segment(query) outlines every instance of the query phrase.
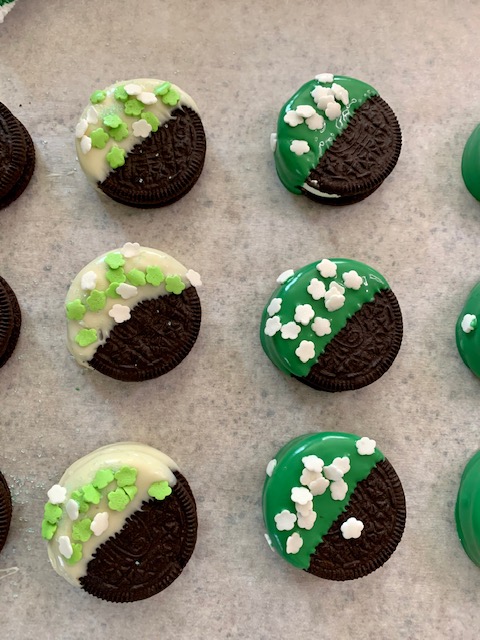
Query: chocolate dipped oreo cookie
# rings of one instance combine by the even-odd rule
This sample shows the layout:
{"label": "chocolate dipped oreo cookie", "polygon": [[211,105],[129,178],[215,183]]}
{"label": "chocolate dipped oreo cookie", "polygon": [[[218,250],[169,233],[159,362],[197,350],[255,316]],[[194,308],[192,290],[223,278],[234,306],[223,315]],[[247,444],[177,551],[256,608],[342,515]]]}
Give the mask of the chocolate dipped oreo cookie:
{"label": "chocolate dipped oreo cookie", "polygon": [[270,298],[264,310],[261,321],[260,338],[265,353],[281,371],[318,390],[334,392],[361,388],[380,378],[391,366],[400,348],[403,332],[402,315],[396,298],[383,276],[372,268],[358,261],[334,258],[312,263],[301,269],[284,271],[277,279],[279,285]]}
{"label": "chocolate dipped oreo cookie", "polygon": [[12,504],[10,491],[6,481],[1,472],[0,473],[0,552],[5,544],[9,530],[12,514]]}
{"label": "chocolate dipped oreo cookie", "polygon": [[42,524],[42,537],[48,541],[48,556],[55,571],[70,583],[101,599],[113,602],[130,602],[149,598],[169,586],[181,573],[192,555],[196,543],[197,531],[196,503],[187,481],[170,458],[152,447],[137,443],[123,442],[100,448],[75,462],[49,491]]}
{"label": "chocolate dipped oreo cookie", "polygon": [[406,509],[404,493],[396,472],[372,439],[336,432],[326,432],[300,436],[284,446],[267,466],[267,475],[263,492],[263,511],[268,541],[272,548],[291,564],[320,578],[341,581],[363,577],[381,567],[391,556],[401,539],[405,527]]}
{"label": "chocolate dipped oreo cookie", "polygon": [[0,275],[0,368],[4,365],[13,353],[19,337],[21,326],[21,313],[18,301],[13,291],[6,281]]}
{"label": "chocolate dipped oreo cookie", "polygon": [[198,273],[185,267],[172,257],[158,250],[142,247],[137,243],[127,243],[121,248],[105,253],[82,269],[73,281],[66,298],[67,342],[70,351],[80,365],[94,369],[113,378],[124,381],[142,381],[163,375],[179,364],[191,350],[199,333],[201,318],[201,307],[196,288],[202,284]]}
{"label": "chocolate dipped oreo cookie", "polygon": [[467,555],[476,565],[480,567],[480,451],[477,451],[467,464],[463,472],[458,492],[455,510],[455,518],[458,535],[462,545]]}
{"label": "chocolate dipped oreo cookie", "polygon": [[478,318],[480,315],[480,283],[477,283],[473,288],[469,294],[462,310],[457,320],[455,330],[457,348],[462,359],[465,364],[476,376],[480,377],[480,329],[478,326]]}
{"label": "chocolate dipped oreo cookie", "polygon": [[196,104],[191,97],[177,86],[169,82],[152,79],[137,79],[129,81],[116,83],[103,90],[94,91],[90,98],[90,103],[84,110],[76,127],[76,149],[80,164],[88,178],[105,194],[114,200],[126,205],[142,208],[160,207],[174,202],[186,194],[199,178],[203,167],[206,150],[206,137]]}
{"label": "chocolate dipped oreo cookie", "polygon": [[394,112],[373,87],[363,82],[349,77],[323,73],[303,85],[285,104],[280,111],[276,133],[271,135],[271,143],[278,175],[285,187],[294,194],[302,194],[320,203],[334,205],[352,204],[365,198],[376,190],[395,167],[401,150],[401,131]]}
{"label": "chocolate dipped oreo cookie", "polygon": [[5,105],[0,102],[0,209],[6,207],[18,198],[26,188],[32,176],[35,165],[35,149],[30,135],[24,126],[11,112]]}

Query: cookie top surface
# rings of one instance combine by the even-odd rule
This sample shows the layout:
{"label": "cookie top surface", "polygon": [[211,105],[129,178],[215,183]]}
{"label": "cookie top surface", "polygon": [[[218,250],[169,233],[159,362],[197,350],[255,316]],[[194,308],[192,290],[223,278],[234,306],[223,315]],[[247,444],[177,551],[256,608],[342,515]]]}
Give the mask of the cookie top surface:
{"label": "cookie top surface", "polygon": [[[81,580],[88,574],[88,566],[101,546],[128,526],[134,514],[142,510],[145,502],[168,500],[177,483],[178,466],[170,458],[153,447],[133,442],[123,442],[103,447],[78,460],[68,468],[58,482],[49,491],[42,526],[42,537],[48,541],[48,553],[51,564],[58,573],[74,586],[81,586]],[[117,550],[118,566],[122,563],[122,552]]]}
{"label": "cookie top surface", "polygon": [[179,297],[184,291],[201,284],[200,275],[194,271],[185,267],[179,262],[167,254],[157,250],[140,246],[138,243],[127,243],[122,247],[103,254],[83,268],[73,280],[66,297],[67,335],[68,348],[79,364],[87,367],[99,348],[106,343],[112,330],[118,325],[129,321],[135,308],[143,302],[166,296]]}
{"label": "cookie top surface", "polygon": [[280,111],[277,127],[277,133],[273,142],[276,167],[280,179],[286,188],[293,193],[300,194],[310,173],[318,164],[323,155],[333,144],[335,140],[347,127],[354,113],[370,98],[379,94],[373,87],[361,81],[344,76],[335,76],[331,74],[319,74],[316,78],[304,84],[285,104]]}
{"label": "cookie top surface", "polygon": [[12,354],[17,342],[19,336],[21,325],[21,313],[18,301],[13,291],[6,281],[0,275],[0,368],[4,364]]}
{"label": "cookie top surface", "polygon": [[468,556],[476,565],[480,567],[480,451],[478,451],[469,461],[466,466],[462,476],[459,488],[455,511],[455,517],[458,534],[463,547]]}
{"label": "cookie top surface", "polygon": [[185,106],[198,113],[197,105],[190,96],[176,85],[166,81],[142,78],[114,83],[103,90],[94,91],[90,98],[90,103],[83,111],[76,127],[76,149],[80,164],[88,178],[95,183],[103,182],[110,173],[125,164],[125,158],[135,145],[147,138],[171,118],[174,110]]}
{"label": "cookie top surface", "polygon": [[10,490],[4,477],[0,471],[0,552],[4,545],[8,534],[12,513],[12,506]]}
{"label": "cookie top surface", "polygon": [[[376,447],[375,441],[365,437],[361,438],[355,435],[335,432],[325,432],[300,436],[284,446],[267,466],[267,475],[263,492],[263,514],[267,531],[272,547],[285,559],[298,568],[308,570],[315,551],[339,516],[345,511],[357,486],[368,477],[377,464],[384,460],[384,455]],[[360,537],[366,523],[353,519],[344,525],[340,534],[345,541]]]}
{"label": "cookie top surface", "polygon": [[462,310],[457,320],[455,330],[457,348],[465,364],[476,375],[480,377],[480,328],[478,325],[478,319],[480,316],[480,282],[473,287],[469,294]]}
{"label": "cookie top surface", "polygon": [[280,284],[269,299],[261,319],[260,337],[263,349],[273,363],[285,373],[299,377],[306,377],[327,346],[347,324],[349,320],[364,304],[372,301],[378,292],[389,289],[389,285],[382,275],[364,263],[342,258],[331,258],[315,262],[295,271],[289,270],[283,273],[277,280]]}

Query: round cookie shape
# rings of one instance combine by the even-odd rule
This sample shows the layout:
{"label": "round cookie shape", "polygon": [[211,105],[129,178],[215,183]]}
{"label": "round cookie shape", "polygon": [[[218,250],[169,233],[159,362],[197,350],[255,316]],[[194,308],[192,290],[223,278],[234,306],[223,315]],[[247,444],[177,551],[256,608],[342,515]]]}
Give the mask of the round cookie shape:
{"label": "round cookie shape", "polygon": [[13,353],[19,337],[21,326],[21,313],[18,301],[12,289],[4,279],[0,276],[0,368],[4,365]]}
{"label": "round cookie shape", "polygon": [[141,208],[161,207],[180,199],[191,189],[200,176],[203,167],[206,150],[205,132],[194,100],[184,91],[170,82],[145,78],[114,83],[103,90],[94,91],[76,126],[76,149],[80,164],[86,175],[104,194],[125,205]]}
{"label": "round cookie shape", "polygon": [[456,323],[455,331],[457,348],[462,359],[466,365],[475,375],[480,377],[480,329],[477,325],[477,319],[480,315],[480,283],[477,283],[470,292]]}
{"label": "round cookie shape", "polygon": [[0,103],[0,209],[9,205],[21,195],[29,183],[35,167],[35,149],[30,135],[24,126],[10,111],[4,104]]}
{"label": "round cookie shape", "polygon": [[360,201],[375,191],[395,167],[401,150],[401,131],[393,111],[372,86],[353,78],[323,73],[303,85],[284,105],[280,111],[276,134],[272,134],[272,146],[278,176],[286,188],[294,194],[303,194],[317,202],[333,205],[351,204]]}
{"label": "round cookie shape", "polygon": [[382,566],[395,550],[402,536],[406,518],[405,496],[397,474],[372,439],[338,432],[325,432],[300,436],[284,446],[267,466],[267,475],[263,492],[263,512],[268,540],[274,550],[294,566],[322,578],[342,581],[362,577]]}
{"label": "round cookie shape", "polygon": [[462,172],[462,176],[466,187],[473,197],[480,201],[480,125],[479,123],[469,137],[463,151],[461,168]]}
{"label": "round cookie shape", "polygon": [[281,371],[316,389],[326,391],[340,391],[356,389],[372,383],[384,374],[392,364],[400,348],[403,332],[402,316],[397,300],[383,276],[374,269],[358,261],[340,258],[331,258],[312,263],[295,271],[291,269],[281,274],[277,280],[279,285],[268,301],[261,318],[260,339],[265,353]]}
{"label": "round cookie shape", "polygon": [[180,574],[193,553],[197,534],[197,521],[195,500],[187,481],[170,458],[153,447],[133,442],[123,442],[103,447],[78,460],[66,470],[61,479],[49,491],[42,524],[42,537],[48,541],[48,556],[55,571],[74,586],[82,588],[90,594],[111,602],[130,602],[151,597],[171,584]]}
{"label": "round cookie shape", "polygon": [[0,552],[5,544],[9,531],[12,514],[12,504],[10,491],[6,481],[2,473],[0,471]]}
{"label": "round cookie shape", "polygon": [[65,310],[67,321],[67,347],[79,364],[96,370],[115,379],[126,381],[142,381],[160,376],[177,366],[189,353],[197,338],[201,320],[201,305],[195,288],[201,285],[200,275],[163,252],[128,242],[124,246],[101,255],[82,269],[72,282],[66,297]]}
{"label": "round cookie shape", "polygon": [[468,556],[476,565],[480,567],[480,451],[477,451],[475,455],[470,459],[465,468],[462,476],[459,488],[455,510],[455,517],[458,534],[463,547]]}

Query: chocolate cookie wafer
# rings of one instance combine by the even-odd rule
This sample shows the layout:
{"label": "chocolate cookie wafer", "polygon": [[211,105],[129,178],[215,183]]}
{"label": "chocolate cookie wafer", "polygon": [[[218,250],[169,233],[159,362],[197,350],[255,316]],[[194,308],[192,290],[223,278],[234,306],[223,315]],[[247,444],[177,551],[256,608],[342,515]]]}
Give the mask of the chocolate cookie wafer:
{"label": "chocolate cookie wafer", "polygon": [[296,271],[291,269],[281,274],[277,280],[279,286],[270,298],[262,316],[260,336],[264,350],[273,363],[281,370],[315,389],[332,392],[357,389],[370,384],[382,376],[391,366],[400,348],[403,334],[402,316],[398,302],[387,282],[380,273],[361,262],[343,259],[324,259]]}
{"label": "chocolate cookie wafer", "polygon": [[21,326],[21,313],[18,301],[12,289],[4,279],[0,276],[0,368],[4,365],[13,353],[19,337]]}
{"label": "chocolate cookie wafer", "polygon": [[42,526],[42,535],[48,542],[49,558],[55,570],[72,584],[99,598],[114,602],[130,602],[148,598],[168,587],[181,573],[192,555],[197,538],[197,520],[195,500],[187,481],[170,458],[154,448],[137,443],[125,442],[101,448],[75,462],[49,491]]}
{"label": "chocolate cookie wafer", "polygon": [[345,433],[326,432],[301,436],[288,443],[267,466],[267,475],[263,495],[263,508],[268,540],[274,550],[293,565],[321,578],[343,581],[363,577],[383,565],[391,556],[401,539],[405,525],[406,509],[404,493],[399,479],[391,464],[377,448],[374,440]]}
{"label": "chocolate cookie wafer", "polygon": [[102,192],[120,203],[141,208],[160,207],[176,201],[188,192],[198,179],[203,168],[206,150],[206,137],[197,107],[192,98],[178,87],[168,82],[151,79],[140,79],[115,84],[101,91],[95,91],[90,98],[91,103],[84,111],[76,128],[76,146],[80,163],[86,174]]}
{"label": "chocolate cookie wafer", "polygon": [[35,165],[35,152],[32,140],[28,132],[21,122],[16,118],[4,104],[0,103],[0,209],[6,207],[20,196],[27,186],[32,176]]}
{"label": "chocolate cookie wafer", "polygon": [[271,134],[277,172],[281,181],[291,192],[304,195],[321,203],[335,205],[351,204],[360,201],[375,191],[395,167],[401,150],[401,132],[396,116],[390,107],[370,85],[349,77],[320,74],[313,80],[303,85],[286,103],[280,112],[276,134]]}
{"label": "chocolate cookie wafer", "polygon": [[67,294],[66,307],[69,350],[79,363],[118,380],[139,381],[157,377],[171,370],[185,358],[192,348],[199,333],[201,318],[201,307],[196,288],[201,285],[200,276],[163,252],[143,247],[136,243],[127,243],[121,248],[104,254],[85,267],[75,278]]}
{"label": "chocolate cookie wafer", "polygon": [[0,471],[0,552],[6,541],[10,526],[12,514],[12,506],[10,490],[4,477]]}

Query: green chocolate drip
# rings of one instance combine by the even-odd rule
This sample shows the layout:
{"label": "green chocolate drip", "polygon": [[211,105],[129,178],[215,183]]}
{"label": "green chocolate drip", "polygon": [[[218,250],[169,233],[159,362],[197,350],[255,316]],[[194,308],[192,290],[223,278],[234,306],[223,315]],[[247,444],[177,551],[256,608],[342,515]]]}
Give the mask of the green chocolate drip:
{"label": "green chocolate drip", "polygon": [[469,460],[463,473],[459,489],[455,510],[455,517],[458,535],[465,551],[471,560],[478,566],[480,566],[480,450]]}
{"label": "green chocolate drip", "polygon": [[[372,301],[376,293],[384,289],[388,289],[389,285],[380,273],[361,262],[345,259],[333,258],[329,259],[337,265],[337,275],[333,278],[324,278],[316,268],[320,261],[312,263],[297,271],[273,293],[262,315],[260,334],[260,338],[264,351],[275,365],[286,374],[305,377],[325,349],[327,345],[346,325],[349,319],[366,303]],[[270,316],[267,311],[268,306],[273,298],[282,298],[281,310],[277,314],[282,325],[293,321],[297,305],[310,304],[316,315],[306,327],[297,322],[301,329],[296,339],[284,339],[279,330],[273,337],[265,334],[266,322]],[[344,286],[342,274],[355,269],[364,281],[359,290],[344,288],[345,304],[335,311],[329,312],[326,308],[324,299],[314,300],[307,290],[311,280],[315,278],[324,283],[327,291],[332,281]],[[303,363],[295,352],[302,340],[313,341],[315,348],[315,357]],[[317,336],[311,327],[316,316],[330,320],[332,333],[321,337]]]}
{"label": "green chocolate drip", "polygon": [[459,316],[456,325],[456,341],[458,350],[466,366],[469,367],[474,374],[480,377],[480,326],[467,333],[462,328],[462,321],[465,315],[470,314],[480,317],[480,282],[471,291]]}
{"label": "green chocolate drip", "polygon": [[[355,443],[360,439],[357,435],[332,432],[325,432],[301,436],[293,440],[280,450],[276,457],[277,462],[271,477],[266,478],[263,493],[263,512],[266,529],[275,550],[290,563],[301,569],[308,569],[311,556],[332,525],[345,510],[358,483],[366,478],[377,463],[385,458],[377,448],[372,455],[359,455]],[[317,515],[313,528],[309,530],[298,527],[298,522],[290,531],[278,531],[274,517],[285,509],[295,514],[295,505],[291,499],[291,488],[301,487],[300,479],[304,466],[301,458],[314,454],[322,459],[327,466],[337,457],[349,456],[351,468],[343,477],[348,486],[348,490],[344,500],[338,501],[332,499],[329,486],[322,495],[313,497],[313,508]],[[298,533],[303,540],[303,544],[297,554],[286,554],[287,539],[294,533]]]}
{"label": "green chocolate drip", "polygon": [[463,152],[461,169],[463,178],[468,191],[478,200],[480,200],[480,123],[474,130],[468,139]]}
{"label": "green chocolate drip", "polygon": [[[379,94],[374,88],[363,82],[344,76],[334,76],[333,83],[324,83],[317,80],[312,80],[303,85],[287,102],[280,111],[277,128],[277,142],[274,154],[277,172],[281,181],[288,190],[296,194],[300,194],[302,186],[311,172],[318,164],[320,159],[327,149],[331,147],[334,141],[347,127],[355,111],[370,98]],[[329,88],[334,83],[338,84],[349,92],[349,103],[345,106],[340,101],[341,113],[339,117],[331,121],[326,117],[325,112],[319,109],[311,95],[311,91],[318,86]],[[301,105],[308,105],[315,108],[316,112],[325,118],[325,124],[322,130],[310,130],[305,122],[294,127],[284,122],[284,117],[287,112],[295,109]],[[300,156],[290,150],[290,146],[293,140],[305,140],[308,144],[311,150]]]}

